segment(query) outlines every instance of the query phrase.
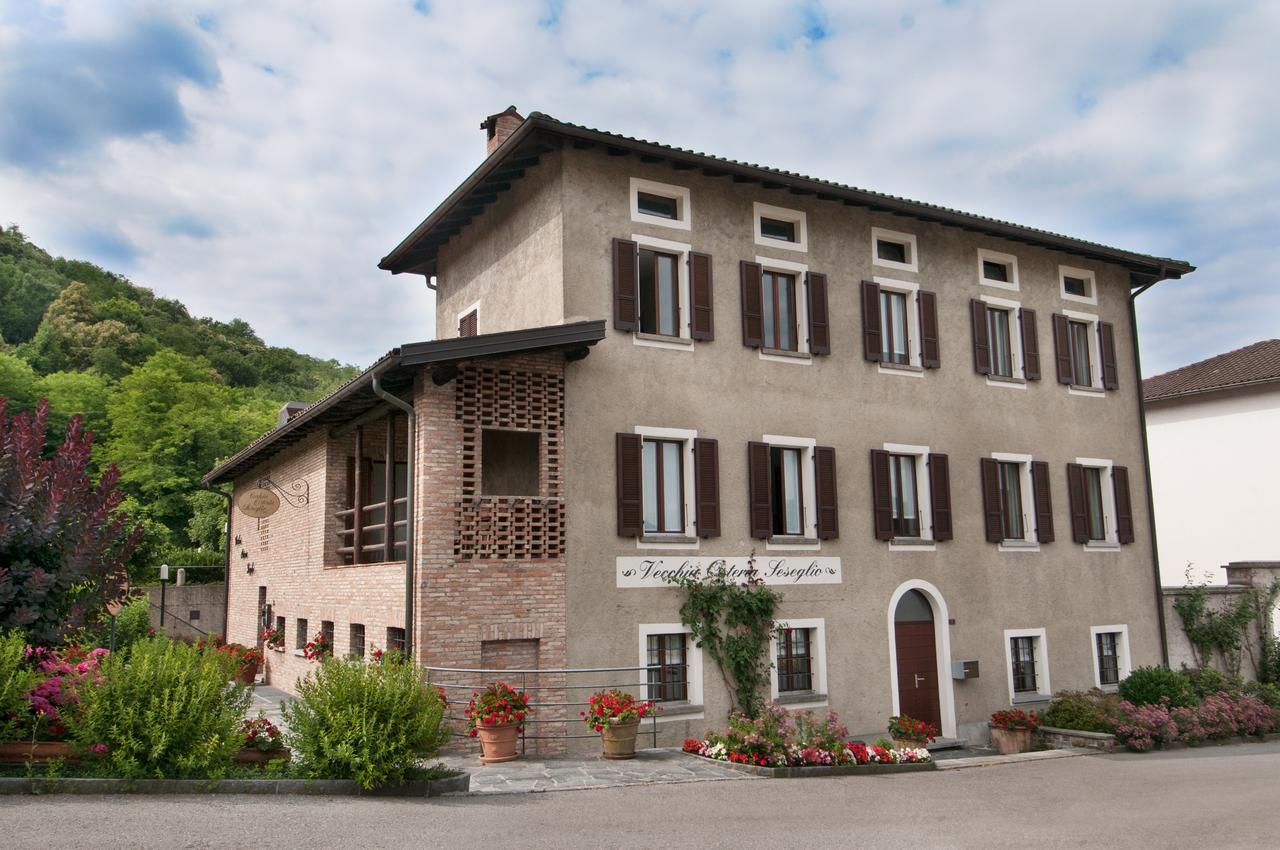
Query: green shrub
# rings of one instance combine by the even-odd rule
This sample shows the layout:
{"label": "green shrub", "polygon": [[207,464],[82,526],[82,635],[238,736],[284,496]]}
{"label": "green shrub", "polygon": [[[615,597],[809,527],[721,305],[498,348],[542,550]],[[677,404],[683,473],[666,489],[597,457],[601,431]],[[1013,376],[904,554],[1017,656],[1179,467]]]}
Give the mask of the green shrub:
{"label": "green shrub", "polygon": [[365,789],[405,783],[419,759],[432,757],[449,737],[449,729],[443,721],[446,707],[438,691],[421,680],[419,670],[410,662],[391,656],[368,664],[356,658],[326,659],[298,685],[298,698],[285,705],[283,712],[289,730],[287,738],[302,771],[312,778],[353,779]]}
{"label": "green shrub", "polygon": [[1221,692],[1226,692],[1234,697],[1241,693],[1241,682],[1240,677],[1226,674],[1213,667],[1206,667],[1193,669],[1185,669],[1181,672],[1186,676],[1197,699],[1203,699]]}
{"label": "green shrub", "polygon": [[229,685],[234,665],[225,654],[156,636],[135,642],[129,655],[111,654],[101,667],[102,680],[82,692],[80,716],[75,732],[77,741],[93,750],[106,746],[102,756],[111,773],[126,777],[220,777],[230,765],[233,754],[242,746],[241,724],[252,695],[247,690]]}
{"label": "green shrub", "polygon": [[1103,733],[1114,732],[1113,718],[1119,701],[1118,697],[1095,688],[1088,691],[1062,691],[1058,693],[1043,714],[1042,719],[1044,725],[1058,728]]}
{"label": "green shrub", "polygon": [[11,741],[17,739],[23,730],[23,719],[30,715],[30,707],[26,695],[34,687],[41,677],[25,665],[26,642],[22,633],[15,631],[0,633],[0,741]]}
{"label": "green shrub", "polygon": [[1163,698],[1167,698],[1170,707],[1188,707],[1196,705],[1198,701],[1189,678],[1183,674],[1165,667],[1152,666],[1136,668],[1119,685],[1119,697],[1137,706],[1160,704]]}
{"label": "green shrub", "polygon": [[1280,685],[1268,682],[1248,681],[1242,685],[1241,690],[1244,695],[1256,697],[1261,700],[1272,709],[1275,719],[1274,728],[1280,729]]}

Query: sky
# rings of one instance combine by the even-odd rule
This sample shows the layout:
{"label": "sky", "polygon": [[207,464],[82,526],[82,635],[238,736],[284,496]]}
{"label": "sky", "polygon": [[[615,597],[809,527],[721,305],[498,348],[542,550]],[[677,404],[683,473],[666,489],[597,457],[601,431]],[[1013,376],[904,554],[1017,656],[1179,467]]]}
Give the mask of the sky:
{"label": "sky", "polygon": [[0,0],[0,218],[55,255],[91,260],[206,316],[247,319],[267,342],[364,366],[398,343],[431,338],[435,303],[421,276],[384,273],[375,267],[485,156],[481,119],[512,104],[573,122],[979,213],[1141,252],[1188,260],[1200,269],[1181,281],[1163,282],[1138,299],[1144,373],[1150,375],[1280,334],[1280,8],[1278,2],[1028,2],[885,0],[862,2],[475,0],[167,2]]}

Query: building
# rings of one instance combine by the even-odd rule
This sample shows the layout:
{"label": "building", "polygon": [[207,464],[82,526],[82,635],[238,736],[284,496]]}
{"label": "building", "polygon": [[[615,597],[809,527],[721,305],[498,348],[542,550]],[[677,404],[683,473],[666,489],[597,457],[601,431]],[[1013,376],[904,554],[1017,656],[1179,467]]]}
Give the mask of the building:
{"label": "building", "polygon": [[[1280,549],[1268,531],[1280,507],[1280,501],[1270,496],[1270,485],[1280,477],[1280,454],[1271,447],[1280,431],[1280,338],[1258,342],[1145,380],[1146,420],[1163,584],[1173,587],[1185,585],[1189,569],[1194,583],[1226,584],[1225,565],[1232,562],[1277,560]],[[1207,529],[1230,529],[1229,533],[1207,533]]]}
{"label": "building", "polygon": [[[946,736],[985,735],[988,712],[1012,704],[1042,704],[1054,690],[1113,684],[1130,667],[1162,660],[1159,588],[1150,530],[1131,293],[1194,267],[974,215],[581,127],[512,108],[485,120],[489,157],[379,264],[395,274],[422,274],[437,291],[436,341],[400,345],[351,382],[230,458],[205,479],[236,486],[228,636],[251,641],[264,615],[288,633],[284,652],[268,654],[274,682],[286,685],[308,665],[293,654],[313,631],[327,630],[340,653],[411,640],[413,655],[434,668],[610,668],[667,703],[659,742],[669,744],[723,721],[730,702],[720,676],[680,624],[680,595],[663,576],[721,565],[741,572],[749,562],[784,594],[771,695],[790,706],[834,707],[855,731],[876,733],[899,711],[937,722]],[[266,488],[282,506],[266,520],[244,515],[244,499]],[[548,689],[571,684],[558,672],[538,679]],[[412,468],[414,516],[404,516]],[[370,521],[357,535],[352,513]]]}

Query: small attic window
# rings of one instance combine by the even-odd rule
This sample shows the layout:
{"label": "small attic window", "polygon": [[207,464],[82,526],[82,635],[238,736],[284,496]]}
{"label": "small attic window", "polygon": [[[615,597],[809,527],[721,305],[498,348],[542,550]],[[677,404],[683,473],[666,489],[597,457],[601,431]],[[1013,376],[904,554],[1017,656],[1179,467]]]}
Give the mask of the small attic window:
{"label": "small attic window", "polygon": [[918,265],[916,236],[913,234],[872,227],[872,261],[874,265],[902,271],[918,272]]}
{"label": "small attic window", "polygon": [[639,192],[637,196],[637,208],[640,213],[670,220],[678,219],[678,204],[675,198],[644,192]]}
{"label": "small attic window", "polygon": [[633,222],[683,230],[690,230],[690,193],[689,188],[632,177],[630,181],[630,213]]}
{"label": "small attic window", "polygon": [[485,428],[482,433],[481,494],[497,496],[540,496],[540,434],[536,432],[510,431]]}

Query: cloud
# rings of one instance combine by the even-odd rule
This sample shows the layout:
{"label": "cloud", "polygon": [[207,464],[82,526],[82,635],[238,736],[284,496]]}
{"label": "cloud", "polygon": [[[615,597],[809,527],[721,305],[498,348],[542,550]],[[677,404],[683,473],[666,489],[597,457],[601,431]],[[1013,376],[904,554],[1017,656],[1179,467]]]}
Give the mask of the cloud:
{"label": "cloud", "polygon": [[0,65],[0,114],[7,117],[0,125],[0,160],[28,170],[46,170],[71,157],[96,150],[113,139],[135,137],[153,133],[170,142],[186,141],[191,129],[179,99],[179,86],[186,81],[207,88],[218,83],[217,64],[202,43],[185,28],[163,19],[142,19],[124,22],[118,30],[91,38],[77,37],[64,31],[19,39],[9,46],[9,55]]}
{"label": "cloud", "polygon": [[[31,112],[31,130],[0,120],[0,215],[55,252],[125,267],[137,282],[216,318],[245,317],[269,342],[364,364],[396,344],[432,335],[434,300],[419,277],[386,275],[375,264],[479,163],[485,149],[478,121],[512,103],[576,122],[995,216],[1130,249],[1191,260],[1201,271],[1151,290],[1138,301],[1147,373],[1172,368],[1277,333],[1280,217],[1280,52],[1273,50],[1280,5],[1264,2],[1026,4],[887,0],[877,3],[670,0],[609,4],[564,0],[299,5],[276,0],[220,6],[215,17],[197,0],[120,6],[79,0],[44,3],[37,21],[0,14],[0,118]],[[96,242],[67,223],[102,228]]]}

